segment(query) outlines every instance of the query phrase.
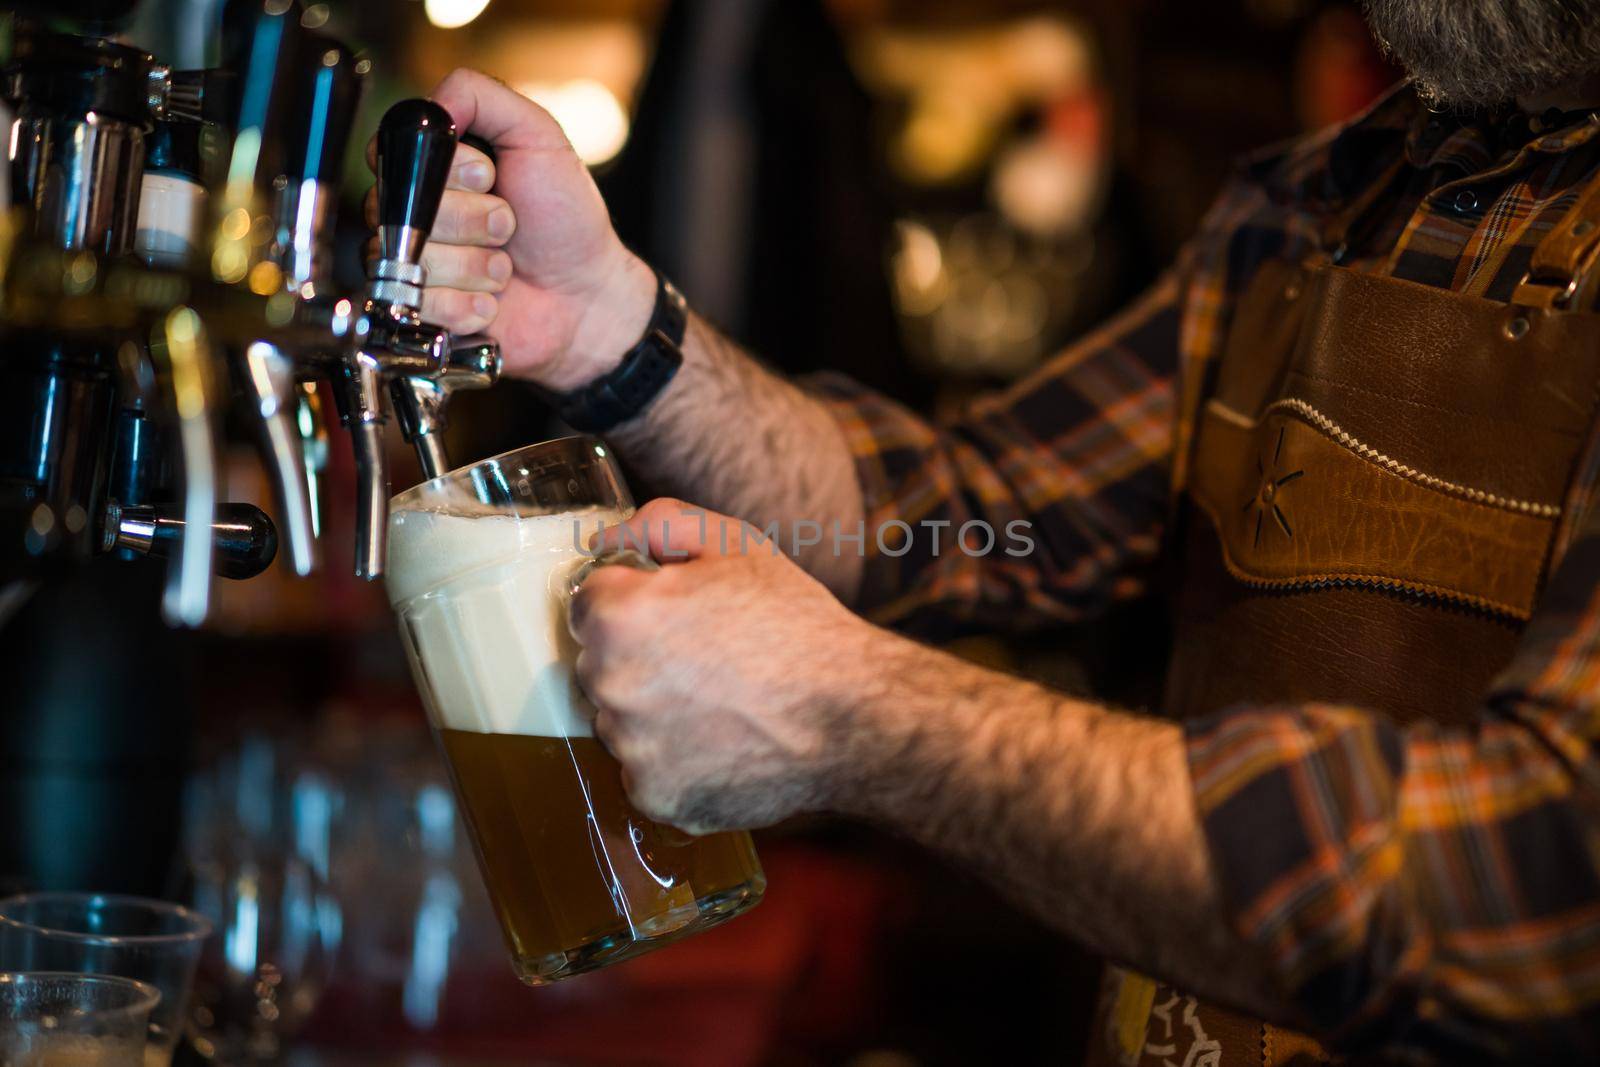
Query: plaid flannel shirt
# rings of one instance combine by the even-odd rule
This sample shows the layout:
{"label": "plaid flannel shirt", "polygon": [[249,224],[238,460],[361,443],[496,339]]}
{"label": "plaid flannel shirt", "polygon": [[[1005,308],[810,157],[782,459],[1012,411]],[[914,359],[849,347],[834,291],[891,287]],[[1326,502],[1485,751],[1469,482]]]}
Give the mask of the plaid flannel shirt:
{"label": "plaid flannel shirt", "polygon": [[[1341,1049],[1382,1048],[1453,1063],[1488,1053],[1527,1062],[1559,1048],[1600,1056],[1600,660],[1600,524],[1587,498],[1600,472],[1600,434],[1594,438],[1564,513],[1551,580],[1511,666],[1483,698],[1481,718],[1472,730],[1396,725],[1379,707],[1289,706],[1236,709],[1186,726],[1192,784],[1234,927],[1262,951],[1309,1018]],[[895,404],[838,380],[819,383],[855,454],[869,521],[1030,522],[1038,548],[1026,558],[931,551],[922,538],[900,557],[869,550],[861,607],[873,618],[925,632],[956,623],[1010,628],[1080,620],[1153,584],[1172,492],[1181,485],[1195,403],[1184,403],[1218,357],[1236,300],[1260,263],[1302,257],[1316,248],[1322,219],[1357,196],[1403,154],[1401,175],[1368,217],[1345,266],[1508,301],[1540,240],[1600,174],[1600,117],[1460,119],[1430,114],[1402,87],[1351,124],[1245,160],[1174,267],[1132,308],[1007,391],[977,403],[954,425],[932,426]],[[1262,813],[1260,797],[1294,798]]]}

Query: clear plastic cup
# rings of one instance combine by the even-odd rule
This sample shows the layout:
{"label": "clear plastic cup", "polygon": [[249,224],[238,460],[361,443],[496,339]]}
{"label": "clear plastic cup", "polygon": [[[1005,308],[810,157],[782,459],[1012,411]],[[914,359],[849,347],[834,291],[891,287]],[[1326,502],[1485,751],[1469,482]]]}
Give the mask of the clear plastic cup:
{"label": "clear plastic cup", "polygon": [[150,1014],[160,1001],[160,992],[146,983],[106,975],[57,972],[0,972],[0,1063],[10,1067],[145,1067]]}
{"label": "clear plastic cup", "polygon": [[37,892],[0,899],[0,970],[69,972],[115,976],[146,983],[160,993],[160,1002],[149,1015],[150,1067],[164,1067],[170,1060],[183,1031],[189,996],[200,951],[212,925],[202,916],[177,904],[132,896],[66,892]]}

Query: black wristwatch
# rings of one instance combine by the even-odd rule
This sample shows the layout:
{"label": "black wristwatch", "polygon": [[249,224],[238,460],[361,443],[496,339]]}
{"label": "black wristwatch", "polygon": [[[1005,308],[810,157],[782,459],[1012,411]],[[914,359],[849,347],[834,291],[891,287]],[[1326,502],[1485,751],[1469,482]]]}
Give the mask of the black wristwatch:
{"label": "black wristwatch", "polygon": [[684,361],[681,349],[686,329],[687,309],[683,295],[658,271],[658,286],[655,306],[644,336],[623,358],[616,368],[577,390],[552,396],[558,415],[575,429],[587,433],[603,433],[639,414],[668,384]]}

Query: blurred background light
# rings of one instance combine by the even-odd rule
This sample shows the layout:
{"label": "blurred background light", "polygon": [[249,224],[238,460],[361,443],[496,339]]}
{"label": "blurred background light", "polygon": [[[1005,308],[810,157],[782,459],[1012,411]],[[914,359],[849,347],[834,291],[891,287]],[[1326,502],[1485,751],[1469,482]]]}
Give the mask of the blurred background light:
{"label": "blurred background light", "polygon": [[595,166],[609,161],[620,151],[627,139],[630,127],[628,114],[621,101],[606,85],[593,78],[578,78],[558,83],[534,81],[519,84],[518,91],[541,105],[554,117],[585,164]]}
{"label": "blurred background light", "polygon": [[489,0],[425,0],[424,9],[428,20],[437,27],[451,29],[464,26],[476,19],[488,6]]}

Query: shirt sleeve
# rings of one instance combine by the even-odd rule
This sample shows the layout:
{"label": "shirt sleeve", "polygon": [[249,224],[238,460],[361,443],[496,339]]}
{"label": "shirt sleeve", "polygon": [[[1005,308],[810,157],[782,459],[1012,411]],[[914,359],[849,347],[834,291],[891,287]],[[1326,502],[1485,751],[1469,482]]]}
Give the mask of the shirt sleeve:
{"label": "shirt sleeve", "polygon": [[1167,513],[1170,460],[1173,448],[1181,286],[1175,269],[1120,316],[1004,393],[982,400],[952,424],[935,425],[839,376],[817,377],[808,383],[835,415],[854,457],[865,500],[864,575],[857,607],[874,620],[924,632],[966,623],[1013,630],[1086,618],[1112,601],[1141,593]]}
{"label": "shirt sleeve", "polygon": [[1381,1047],[1438,1062],[1600,1062],[1600,588],[1600,523],[1592,517],[1565,554],[1508,670],[1496,681],[1470,731],[1421,724],[1402,728],[1371,711],[1329,705],[1236,710],[1189,726],[1188,753],[1199,811],[1231,918],[1239,934],[1259,948],[1308,1017],[1345,1052]]}

